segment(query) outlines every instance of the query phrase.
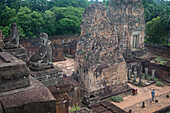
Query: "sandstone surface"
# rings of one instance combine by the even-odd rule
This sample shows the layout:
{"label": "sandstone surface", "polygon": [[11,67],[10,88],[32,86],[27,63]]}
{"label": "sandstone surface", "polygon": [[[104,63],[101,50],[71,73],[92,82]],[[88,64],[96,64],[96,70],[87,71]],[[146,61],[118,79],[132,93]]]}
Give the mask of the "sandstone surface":
{"label": "sandstone surface", "polygon": [[84,13],[83,16],[81,27],[81,37],[77,45],[76,58],[77,64],[75,65],[77,70],[77,73],[81,80],[80,80],[83,84],[87,92],[93,92],[102,89],[106,88],[108,86],[125,83],[127,81],[126,72],[126,64],[124,59],[122,55],[119,51],[118,44],[117,36],[114,27],[111,26],[107,17],[106,7],[101,3],[98,2],[93,4],[86,8]]}
{"label": "sandstone surface", "polygon": [[142,5],[142,0],[110,0],[110,2],[108,8],[108,16],[109,20],[112,24],[112,27],[116,27],[116,30],[118,38],[118,43],[120,48],[122,52],[128,52],[136,50],[140,50],[143,49],[144,45],[145,27],[144,13],[144,9]]}

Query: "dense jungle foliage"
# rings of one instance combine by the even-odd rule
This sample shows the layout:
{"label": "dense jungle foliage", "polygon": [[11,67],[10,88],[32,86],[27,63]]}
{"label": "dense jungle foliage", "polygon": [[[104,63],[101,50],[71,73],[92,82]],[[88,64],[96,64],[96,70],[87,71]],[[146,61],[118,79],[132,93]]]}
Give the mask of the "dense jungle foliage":
{"label": "dense jungle foliage", "polygon": [[[36,38],[39,34],[41,32],[45,32],[49,35],[62,35],[67,34],[80,33],[81,29],[80,28],[81,21],[84,10],[91,2],[93,2],[96,0],[93,0],[90,2],[87,0],[1,0],[0,5],[0,28],[5,36],[9,35],[10,24],[16,22],[20,30],[20,35],[21,39],[26,38],[26,39],[31,38]],[[145,16],[144,14],[146,25],[146,35],[150,38],[147,38],[147,41],[158,43],[163,43],[166,41],[168,33],[170,30],[170,1],[162,0],[143,0],[143,6],[145,10]],[[103,0],[103,2],[107,7],[109,3],[109,0]]]}

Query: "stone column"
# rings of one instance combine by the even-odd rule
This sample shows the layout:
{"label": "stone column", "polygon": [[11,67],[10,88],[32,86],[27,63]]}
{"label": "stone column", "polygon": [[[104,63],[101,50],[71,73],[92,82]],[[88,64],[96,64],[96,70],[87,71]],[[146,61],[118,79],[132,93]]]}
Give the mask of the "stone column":
{"label": "stone column", "polygon": [[129,70],[128,76],[128,80],[132,79],[131,78],[132,70]]}
{"label": "stone column", "polygon": [[131,63],[130,68],[132,71],[133,69],[133,67]]}
{"label": "stone column", "polygon": [[139,79],[139,84],[140,86],[142,82],[141,78],[142,80],[142,74],[140,74]]}
{"label": "stone column", "polygon": [[152,72],[152,78],[150,79],[154,80],[155,74],[155,70],[151,70]]}
{"label": "stone column", "polygon": [[143,68],[143,66],[141,66],[140,70],[140,74],[142,74]]}
{"label": "stone column", "polygon": [[134,78],[133,82],[136,82],[137,72],[136,70],[134,73]]}
{"label": "stone column", "polygon": [[148,68],[145,68],[145,78],[148,79]]}
{"label": "stone column", "polygon": [[134,72],[138,71],[137,70],[137,65],[135,65],[134,68]]}
{"label": "stone column", "polygon": [[32,54],[31,56],[31,51],[29,51],[29,58],[31,58]]}

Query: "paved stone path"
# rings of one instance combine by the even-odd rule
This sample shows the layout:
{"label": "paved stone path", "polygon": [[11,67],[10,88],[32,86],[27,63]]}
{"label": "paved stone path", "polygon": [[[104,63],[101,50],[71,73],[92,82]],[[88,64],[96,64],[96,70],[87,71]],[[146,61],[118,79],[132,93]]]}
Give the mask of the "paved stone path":
{"label": "paved stone path", "polygon": [[142,104],[143,102],[138,103],[132,106],[125,108],[124,110],[128,112],[131,108],[132,112],[133,113],[152,113],[162,108],[164,108],[169,105],[170,105],[170,98],[166,98],[166,95],[169,94],[170,94],[170,92],[163,94],[156,97],[156,100],[158,100],[157,104],[156,102],[151,102],[151,99],[148,99],[144,101],[145,103],[145,108],[142,108]]}
{"label": "paved stone path", "polygon": [[[131,108],[133,112],[131,113],[151,113],[167,106],[170,105],[170,98],[167,99],[166,96],[168,94],[170,94],[170,86],[158,87],[154,85],[152,85],[145,87],[139,87],[129,84],[131,88],[137,88],[138,94],[134,96],[132,95],[130,95],[123,97],[124,101],[119,103],[111,102],[113,103],[119,107],[127,111],[129,111]],[[156,99],[160,102],[156,103],[154,102],[150,103],[151,97],[151,93],[152,89],[155,89],[156,96],[155,99]],[[142,102],[145,101],[146,108],[142,108]]]}
{"label": "paved stone path", "polygon": [[53,64],[60,67],[63,71],[63,73],[67,75],[68,76],[69,76],[73,73],[74,69],[75,62],[74,59],[68,58],[66,58],[66,61],[64,61],[54,62]]}

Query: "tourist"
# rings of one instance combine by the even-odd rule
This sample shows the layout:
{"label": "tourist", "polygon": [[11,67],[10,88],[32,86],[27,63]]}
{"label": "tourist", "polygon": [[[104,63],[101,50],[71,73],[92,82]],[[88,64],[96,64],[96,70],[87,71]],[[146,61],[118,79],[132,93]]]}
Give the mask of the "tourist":
{"label": "tourist", "polygon": [[152,99],[151,101],[154,101],[155,94],[155,90],[154,89],[151,91]]}

